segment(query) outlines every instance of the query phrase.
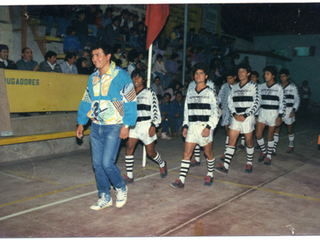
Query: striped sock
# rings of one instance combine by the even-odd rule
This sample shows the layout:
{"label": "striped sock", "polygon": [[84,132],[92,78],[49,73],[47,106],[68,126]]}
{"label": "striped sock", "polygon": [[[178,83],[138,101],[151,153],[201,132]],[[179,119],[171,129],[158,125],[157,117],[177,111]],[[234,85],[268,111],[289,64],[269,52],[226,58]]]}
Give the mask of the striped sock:
{"label": "striped sock", "polygon": [[187,174],[190,167],[190,160],[182,160],[181,164],[180,173],[179,179],[180,179],[183,184],[185,183],[185,179]]}
{"label": "striped sock", "polygon": [[292,147],[293,149],[294,143],[294,134],[290,135],[289,136],[289,147]]}
{"label": "striped sock", "polygon": [[125,158],[126,167],[127,175],[129,178],[133,178],[133,170],[134,160],[134,156],[132,155],[130,156],[126,155]]}
{"label": "striped sock", "polygon": [[245,146],[245,136],[243,135],[241,135],[241,145]]}
{"label": "striped sock", "polygon": [[252,167],[253,160],[254,150],[254,146],[250,147],[252,148],[246,147],[247,157],[247,164],[250,164]]}
{"label": "striped sock", "polygon": [[214,158],[211,160],[206,159],[208,172],[207,175],[211,177],[213,177],[213,171],[215,162],[215,158]]}
{"label": "striped sock", "polygon": [[272,153],[274,148],[274,140],[270,140],[268,141],[268,145],[267,158],[269,158],[271,160]]}
{"label": "striped sock", "polygon": [[274,133],[274,147],[273,152],[276,153],[276,149],[279,141],[279,134],[278,133]]}
{"label": "striped sock", "polygon": [[165,162],[162,160],[161,156],[157,151],[157,154],[155,158],[152,159],[159,164],[160,168],[164,167],[165,166]]}
{"label": "striped sock", "polygon": [[200,147],[197,143],[194,149],[195,161],[200,162]]}
{"label": "striped sock", "polygon": [[229,142],[229,136],[226,136],[225,147],[224,156],[226,153]]}
{"label": "striped sock", "polygon": [[224,163],[224,167],[228,170],[230,164],[235,151],[235,147],[229,146],[228,146],[225,157]]}
{"label": "striped sock", "polygon": [[260,148],[262,153],[265,155],[267,154],[267,151],[265,145],[264,140],[262,137],[261,139],[257,139],[257,142]]}

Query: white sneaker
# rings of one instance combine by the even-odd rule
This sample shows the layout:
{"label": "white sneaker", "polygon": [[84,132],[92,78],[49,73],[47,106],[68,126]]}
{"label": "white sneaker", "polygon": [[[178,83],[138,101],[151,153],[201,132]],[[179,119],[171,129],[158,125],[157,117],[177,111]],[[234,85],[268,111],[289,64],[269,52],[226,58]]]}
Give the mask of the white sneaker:
{"label": "white sneaker", "polygon": [[162,139],[170,140],[172,138],[168,136],[167,137],[166,133],[162,133],[161,138]]}
{"label": "white sneaker", "polygon": [[126,185],[124,190],[124,188],[122,188],[116,189],[117,193],[116,194],[117,198],[116,202],[116,206],[117,208],[121,208],[125,205],[127,201],[128,188]]}
{"label": "white sneaker", "polygon": [[91,210],[98,211],[104,208],[109,207],[113,205],[112,199],[110,193],[108,196],[106,193],[102,193],[101,197],[98,201],[97,203],[93,204],[90,208]]}

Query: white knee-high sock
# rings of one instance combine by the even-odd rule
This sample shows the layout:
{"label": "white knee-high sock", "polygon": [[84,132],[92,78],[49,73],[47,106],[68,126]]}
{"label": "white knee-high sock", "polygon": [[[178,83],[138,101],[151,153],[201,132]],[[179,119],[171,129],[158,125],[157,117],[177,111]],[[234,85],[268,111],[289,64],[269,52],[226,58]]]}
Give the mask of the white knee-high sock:
{"label": "white knee-high sock", "polygon": [[268,143],[267,158],[269,158],[271,160],[272,153],[274,148],[274,140],[269,140]]}
{"label": "white knee-high sock", "polygon": [[215,162],[215,158],[214,158],[211,160],[206,159],[208,172],[207,175],[211,177],[213,177],[213,171]]}
{"label": "white knee-high sock", "polygon": [[129,178],[133,178],[133,170],[134,160],[134,156],[132,155],[128,156],[127,154],[125,157],[126,169],[127,175]]}
{"label": "white knee-high sock", "polygon": [[252,167],[253,160],[254,150],[254,146],[250,147],[252,148],[246,147],[247,157],[247,164],[250,164]]}
{"label": "white knee-high sock", "polygon": [[224,162],[224,166],[227,170],[228,169],[230,164],[235,151],[235,147],[229,146],[228,146],[225,157]]}
{"label": "white knee-high sock", "polygon": [[190,167],[190,160],[185,160],[183,159],[181,163],[180,174],[179,178],[180,180],[183,184],[185,183],[185,179]]}
{"label": "white knee-high sock", "polygon": [[279,134],[278,133],[274,133],[274,147],[273,152],[276,153],[276,149],[279,141]]}
{"label": "white knee-high sock", "polygon": [[200,147],[197,143],[194,149],[195,161],[200,162]]}
{"label": "white knee-high sock", "polygon": [[294,134],[288,136],[289,138],[289,147],[292,147],[293,149],[294,143]]}

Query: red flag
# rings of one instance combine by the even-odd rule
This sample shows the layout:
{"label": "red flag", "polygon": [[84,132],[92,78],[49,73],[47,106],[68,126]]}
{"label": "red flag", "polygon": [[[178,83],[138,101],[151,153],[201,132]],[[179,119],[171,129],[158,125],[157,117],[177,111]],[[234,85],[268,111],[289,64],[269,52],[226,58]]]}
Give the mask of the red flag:
{"label": "red flag", "polygon": [[154,41],[160,32],[164,25],[169,14],[169,4],[149,4],[147,5],[146,18],[145,23],[148,28],[147,32],[146,49],[147,50],[148,50],[153,41]]}

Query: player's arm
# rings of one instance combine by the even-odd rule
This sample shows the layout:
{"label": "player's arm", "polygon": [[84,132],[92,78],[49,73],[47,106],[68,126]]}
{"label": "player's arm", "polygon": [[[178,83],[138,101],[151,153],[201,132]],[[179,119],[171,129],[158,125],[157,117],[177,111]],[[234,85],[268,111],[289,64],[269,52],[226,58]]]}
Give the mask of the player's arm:
{"label": "player's arm", "polygon": [[188,111],[188,93],[187,96],[185,100],[184,111],[184,117],[182,126],[183,130],[183,137],[186,138],[187,133],[189,124]]}
{"label": "player's arm", "polygon": [[151,112],[150,110],[151,116],[151,125],[149,129],[149,135],[150,137],[154,136],[155,132],[156,132],[156,128],[161,124],[161,116],[158,104],[158,100],[156,94],[151,89],[151,96],[150,94],[151,102]]}
{"label": "player's arm", "polygon": [[255,114],[258,110],[260,106],[260,92],[259,88],[257,84],[254,84],[253,93],[252,91],[253,102],[252,106],[248,108],[243,116],[244,118],[248,118],[247,117]]}
{"label": "player's arm", "polygon": [[294,113],[297,112],[299,108],[300,102],[300,98],[297,86],[295,84],[293,90],[294,88],[293,96],[294,94],[294,103],[292,112],[291,112],[289,117],[293,118],[292,117],[296,114]]}

